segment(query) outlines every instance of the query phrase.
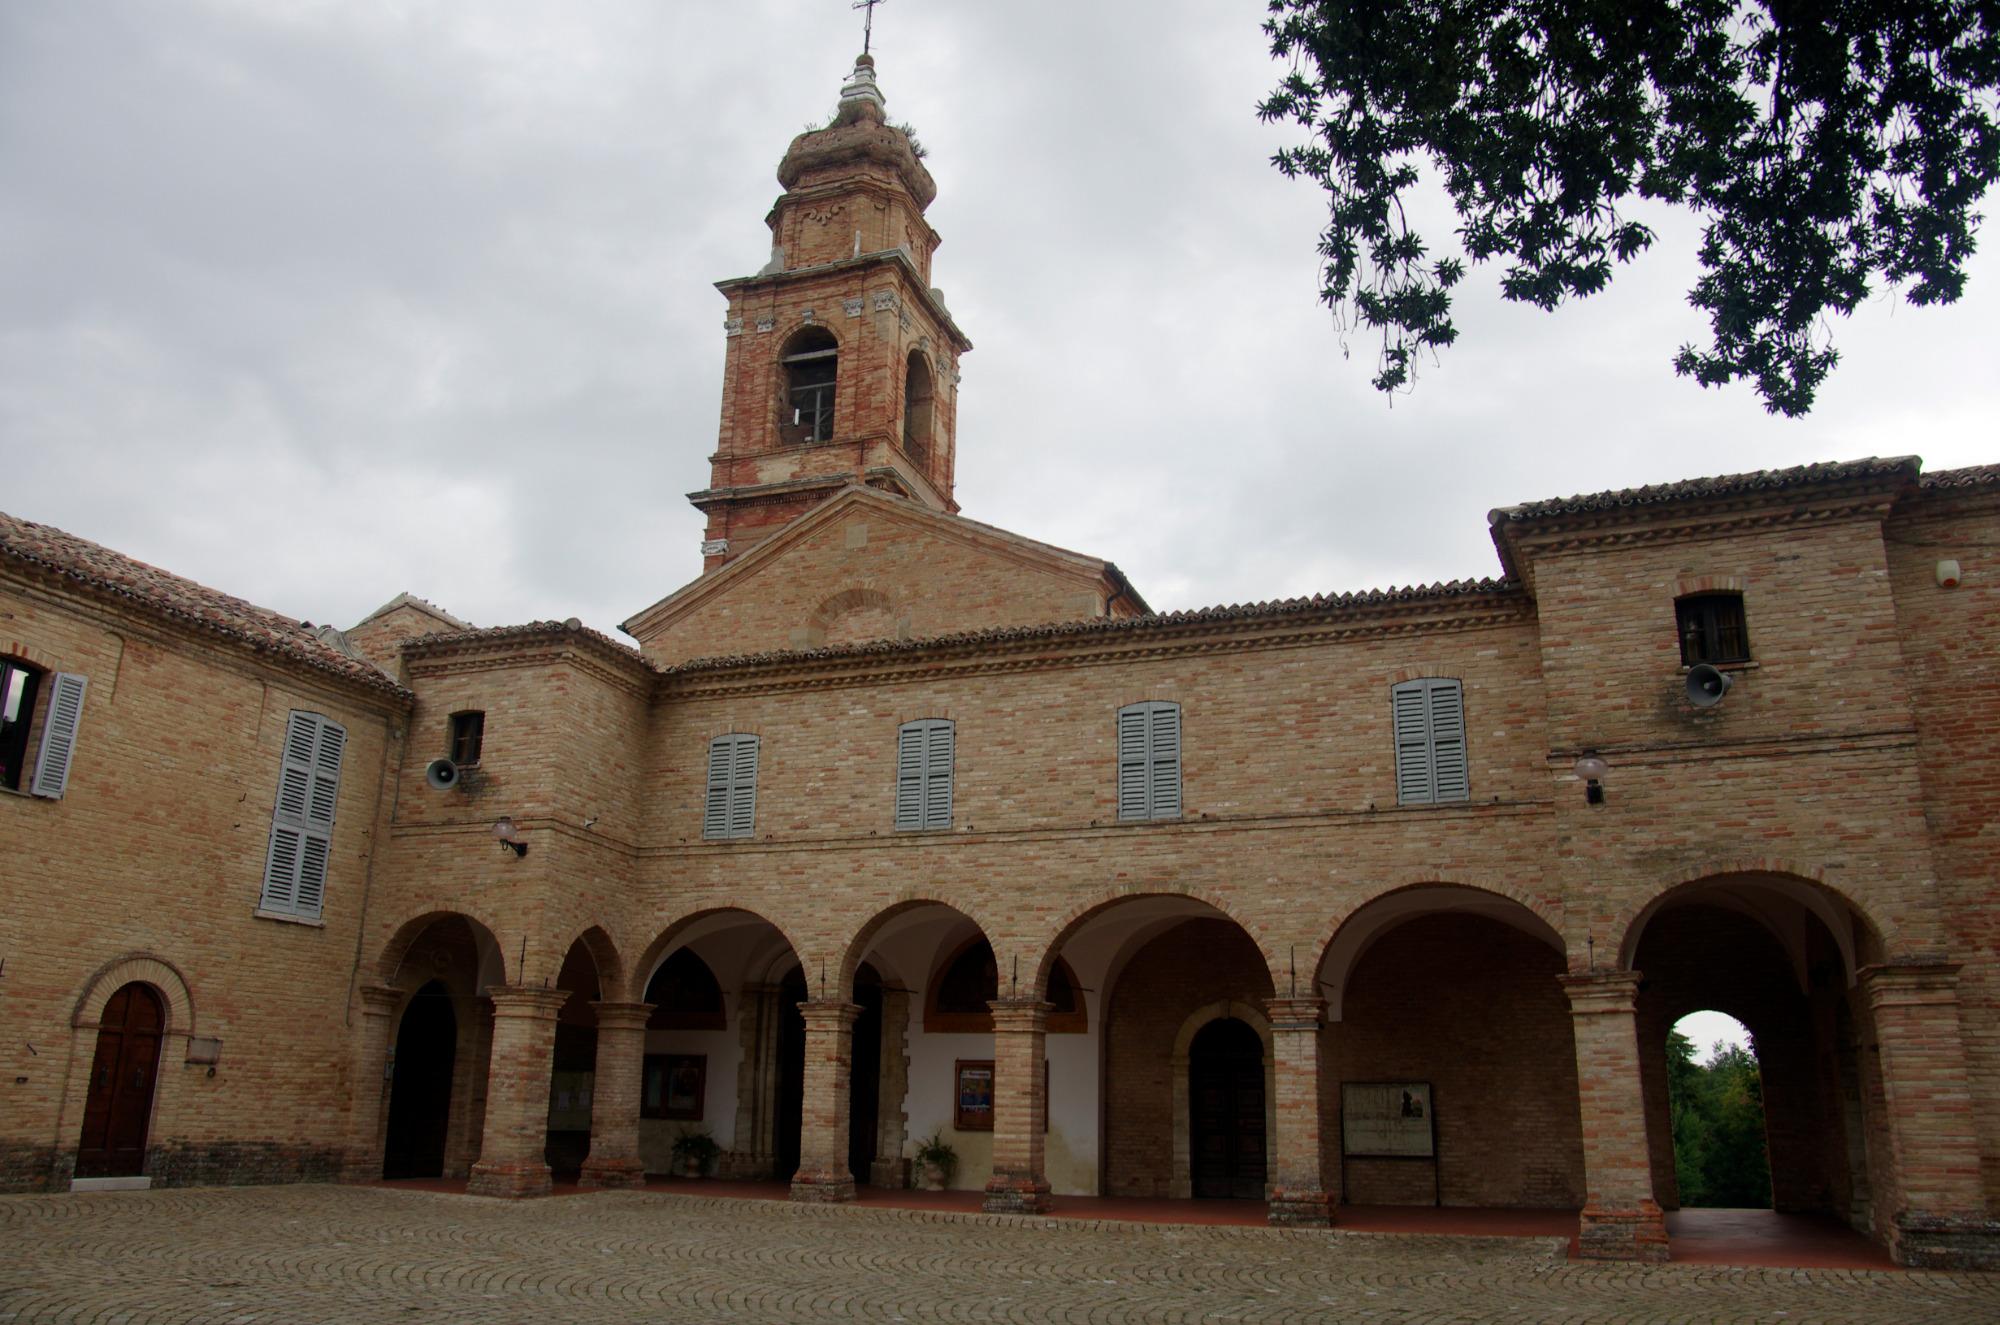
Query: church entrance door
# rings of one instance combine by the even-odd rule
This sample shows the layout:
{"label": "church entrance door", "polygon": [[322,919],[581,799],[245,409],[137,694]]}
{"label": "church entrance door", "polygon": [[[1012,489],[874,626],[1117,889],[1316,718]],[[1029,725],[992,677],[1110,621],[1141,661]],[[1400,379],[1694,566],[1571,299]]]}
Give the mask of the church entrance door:
{"label": "church entrance door", "polygon": [[1248,1024],[1233,1018],[1222,1018],[1208,1024],[1194,1037],[1189,1052],[1191,1190],[1194,1198],[1262,1200],[1265,1195],[1266,1165],[1265,1089],[1262,1040]]}
{"label": "church entrance door", "polygon": [[405,1010],[397,1037],[383,1172],[385,1178],[440,1177],[443,1173],[457,1041],[456,1017],[449,993],[441,982],[431,981],[418,991]]}
{"label": "church entrance door", "polygon": [[164,1009],[157,994],[147,985],[131,982],[114,992],[100,1021],[76,1171],[78,1177],[136,1176],[142,1173],[164,1027]]}

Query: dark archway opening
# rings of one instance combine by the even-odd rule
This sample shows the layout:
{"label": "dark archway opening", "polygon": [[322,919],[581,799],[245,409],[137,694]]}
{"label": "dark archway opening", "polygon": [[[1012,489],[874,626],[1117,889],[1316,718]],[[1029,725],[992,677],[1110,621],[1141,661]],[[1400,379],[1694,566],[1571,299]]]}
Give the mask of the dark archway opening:
{"label": "dark archway opening", "polygon": [[555,1181],[573,1181],[579,1174],[589,1152],[597,1043],[597,1026],[594,1002],[602,997],[597,964],[582,938],[571,944],[556,983],[571,994],[558,1013],[553,1046],[548,1125],[544,1155]]}
{"label": "dark archway opening", "polygon": [[1719,1014],[1707,1013],[1681,1018],[1668,1035],[1666,1065],[1676,1186],[1682,1208],[1771,1208],[1772,1195],[1761,1072],[1754,1045],[1740,1024],[1734,1022],[1736,1039],[1700,1043],[1705,1027],[1730,1024],[1718,1021]]}
{"label": "dark archway opening", "polygon": [[432,980],[418,990],[406,1006],[396,1040],[382,1176],[387,1179],[441,1177],[444,1171],[458,1030],[452,998],[443,982]]}
{"label": "dark archway opening", "polygon": [[144,1171],[146,1144],[165,1026],[165,1010],[157,994],[148,986],[134,982],[114,992],[100,1020],[76,1172],[79,1177],[137,1176]]}
{"label": "dark archway opening", "polygon": [[809,997],[804,972],[795,966],[781,984],[773,1114],[774,1178],[789,1182],[800,1167],[805,1060],[805,1022],[798,1006]]}
{"label": "dark archway opening", "polygon": [[1200,1029],[1189,1048],[1189,1130],[1192,1194],[1197,1198],[1263,1200],[1267,1173],[1264,1057],[1262,1040],[1248,1024],[1235,1018],[1220,1018]]}
{"label": "dark archway opening", "polygon": [[884,993],[880,977],[873,966],[864,962],[855,975],[854,1002],[862,1008],[852,1032],[848,1163],[850,1172],[858,1182],[867,1182],[878,1153]]}
{"label": "dark archway opening", "polygon": [[904,426],[904,451],[919,468],[927,468],[930,462],[933,419],[934,378],[930,368],[921,352],[912,350],[907,361]]}

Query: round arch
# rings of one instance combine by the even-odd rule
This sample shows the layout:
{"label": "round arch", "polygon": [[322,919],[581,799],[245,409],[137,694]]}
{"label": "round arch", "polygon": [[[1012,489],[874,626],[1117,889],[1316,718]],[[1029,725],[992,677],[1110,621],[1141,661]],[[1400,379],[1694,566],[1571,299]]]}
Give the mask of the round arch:
{"label": "round arch", "polygon": [[1566,959],[1568,950],[1559,928],[1545,907],[1514,889],[1503,891],[1468,883],[1427,881],[1396,886],[1377,893],[1347,913],[1325,942],[1314,968],[1319,988],[1325,993],[1329,1021],[1341,1020],[1347,980],[1368,950],[1385,934],[1404,922],[1423,916],[1449,913],[1472,915],[1496,921],[1547,944]]}
{"label": "round arch", "polygon": [[[642,951],[638,960],[626,971],[621,985],[627,1001],[642,1002],[653,975],[673,949],[685,941],[689,933],[704,922],[732,916],[742,916],[746,921],[766,925],[789,952],[789,961],[804,968],[808,952],[784,926],[762,913],[736,903],[719,903],[698,906],[668,924]],[[777,953],[767,965],[787,964],[785,953]]]}
{"label": "round arch", "polygon": [[72,1011],[72,1028],[86,1029],[98,1026],[105,1006],[115,992],[131,982],[144,983],[159,994],[167,1012],[163,1035],[190,1035],[195,1029],[194,1003],[187,981],[178,968],[164,958],[148,952],[134,952],[115,958],[101,966],[85,980]]}
{"label": "round arch", "polygon": [[[471,930],[482,970],[491,962],[499,984],[510,982],[505,951],[498,938],[499,931],[488,917],[470,909],[456,906],[441,906],[424,911],[407,919],[397,926],[383,947],[376,963],[376,973],[379,983],[389,986],[397,985],[399,973],[416,943],[432,925],[445,920],[459,920],[465,922]],[[511,973],[516,980],[521,976],[517,970]]]}
{"label": "round arch", "polygon": [[1246,1023],[1258,1036],[1263,1046],[1265,1124],[1265,1137],[1277,1137],[1275,1067],[1271,1026],[1263,1011],[1249,1003],[1232,999],[1213,1002],[1196,1009],[1184,1020],[1176,1035],[1171,1063],[1172,1101],[1172,1168],[1168,1194],[1175,1199],[1192,1199],[1192,1104],[1189,1079],[1191,1047],[1199,1031],[1219,1020],[1233,1019]]}
{"label": "round arch", "polygon": [[929,892],[912,890],[902,894],[863,923],[845,945],[837,976],[836,993],[842,999],[851,999],[855,973],[885,929],[901,917],[931,907],[943,908],[970,923],[978,935],[993,945],[997,961],[1002,948],[995,939],[996,927],[977,909]]}
{"label": "round arch", "polygon": [[1822,923],[1841,954],[1844,982],[1853,987],[1864,960],[1861,945],[1870,941],[1886,953],[1898,950],[1902,942],[1881,920],[1847,893],[1828,882],[1823,871],[1802,869],[1792,863],[1763,860],[1720,863],[1714,868],[1667,885],[1617,915],[1612,932],[1617,935],[1619,968],[1632,971],[1647,924],[1668,906],[1697,900],[1742,913],[1758,921],[1784,948],[1802,988],[1806,982],[1806,932],[1801,920],[1808,914]]}
{"label": "round arch", "polygon": [[1044,991],[1056,957],[1066,944],[1100,916],[1124,904],[1151,899],[1179,900],[1197,904],[1202,910],[1190,910],[1190,916],[1210,913],[1233,924],[1251,940],[1266,965],[1266,975],[1275,990],[1282,987],[1279,976],[1283,969],[1266,932],[1237,914],[1222,898],[1205,890],[1188,886],[1135,884],[1101,896],[1074,908],[1060,917],[1036,958],[1029,992],[1037,995]]}

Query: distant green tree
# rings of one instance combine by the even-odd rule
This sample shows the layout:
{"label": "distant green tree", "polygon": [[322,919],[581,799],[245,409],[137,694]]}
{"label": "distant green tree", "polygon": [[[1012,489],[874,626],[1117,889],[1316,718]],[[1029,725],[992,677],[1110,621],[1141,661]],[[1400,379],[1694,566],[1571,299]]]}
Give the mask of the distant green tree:
{"label": "distant green tree", "polygon": [[1696,1063],[1692,1042],[1676,1031],[1669,1034],[1667,1049],[1668,1082],[1677,1183],[1682,1207],[1768,1207],[1772,1202],[1760,1071],[1753,1051],[1723,1042],[1714,1044],[1708,1064]]}
{"label": "distant green tree", "polygon": [[[1274,157],[1284,175],[1314,180],[1329,196],[1329,222],[1320,239],[1324,301],[1383,337],[1376,387],[1390,392],[1410,382],[1415,356],[1453,343],[1452,294],[1469,260],[1504,259],[1503,295],[1545,309],[1598,291],[1655,236],[1632,212],[1641,199],[1686,209],[1704,221],[1701,269],[1688,300],[1709,315],[1710,344],[1682,346],[1674,370],[1709,387],[1749,378],[1770,411],[1801,416],[1836,359],[1827,321],[1850,312],[1879,285],[1905,289],[1912,304],[1950,303],[1962,293],[1984,191],[2000,174],[2000,5],[1984,0],[1268,0],[1271,49],[1292,71],[1258,109],[1263,119],[1295,122],[1309,137]],[[1438,249],[1413,227],[1405,203],[1428,165],[1440,177],[1460,220],[1458,253]]]}

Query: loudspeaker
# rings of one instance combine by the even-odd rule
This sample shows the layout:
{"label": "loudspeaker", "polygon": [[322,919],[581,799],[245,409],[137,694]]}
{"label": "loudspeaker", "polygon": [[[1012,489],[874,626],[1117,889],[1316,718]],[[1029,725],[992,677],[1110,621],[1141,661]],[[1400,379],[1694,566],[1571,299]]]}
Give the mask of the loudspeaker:
{"label": "loudspeaker", "polygon": [[435,789],[442,790],[456,786],[460,778],[460,772],[457,765],[449,758],[441,757],[430,762],[426,767],[425,776],[428,785]]}
{"label": "loudspeaker", "polygon": [[1685,680],[1685,693],[1690,703],[1697,708],[1713,707],[1719,703],[1733,684],[1733,678],[1711,665],[1703,663],[1692,666]]}

